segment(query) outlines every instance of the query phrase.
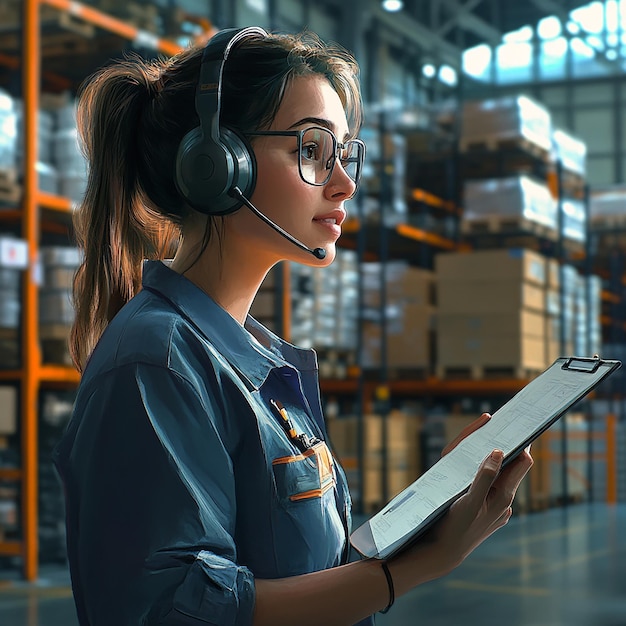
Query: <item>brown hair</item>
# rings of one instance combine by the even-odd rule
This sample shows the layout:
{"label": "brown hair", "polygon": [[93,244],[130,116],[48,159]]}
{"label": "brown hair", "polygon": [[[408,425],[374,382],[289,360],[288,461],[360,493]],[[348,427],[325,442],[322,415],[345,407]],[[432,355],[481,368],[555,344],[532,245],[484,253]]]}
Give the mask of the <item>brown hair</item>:
{"label": "brown hair", "polygon": [[[84,250],[84,259],[75,277],[73,296],[76,314],[70,337],[70,349],[75,365],[81,370],[107,325],[124,304],[140,290],[143,259],[165,259],[181,237],[181,226],[191,211],[177,190],[174,179],[176,153],[182,137],[199,123],[195,108],[195,94],[203,48],[191,47],[168,59],[146,61],[134,55],[98,71],[81,88],[77,114],[78,128],[89,164],[89,174],[85,196],[74,218],[78,244]],[[357,134],[362,114],[357,65],[352,56],[340,47],[324,45],[313,33],[297,35],[271,35],[244,39],[229,55],[222,88],[221,124],[242,134],[268,127],[274,119],[288,84],[297,75],[320,74],[328,78],[343,103],[351,129]],[[207,218],[206,243],[215,229],[215,218]]]}

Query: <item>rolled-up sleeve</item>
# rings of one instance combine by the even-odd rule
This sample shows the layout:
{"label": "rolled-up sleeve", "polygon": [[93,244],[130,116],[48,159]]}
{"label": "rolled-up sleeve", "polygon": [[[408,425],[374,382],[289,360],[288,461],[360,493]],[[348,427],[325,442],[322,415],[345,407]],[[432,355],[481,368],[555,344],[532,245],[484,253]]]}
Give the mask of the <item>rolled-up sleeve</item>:
{"label": "rolled-up sleeve", "polygon": [[226,440],[221,425],[225,419],[218,381],[206,381],[209,391],[166,367],[132,364],[94,378],[77,403],[76,417],[58,451],[57,465],[65,483],[68,514],[68,546],[74,590],[81,624],[93,626],[190,625],[242,626],[251,624],[255,599],[253,573],[238,564],[234,539],[236,500],[230,441]]}

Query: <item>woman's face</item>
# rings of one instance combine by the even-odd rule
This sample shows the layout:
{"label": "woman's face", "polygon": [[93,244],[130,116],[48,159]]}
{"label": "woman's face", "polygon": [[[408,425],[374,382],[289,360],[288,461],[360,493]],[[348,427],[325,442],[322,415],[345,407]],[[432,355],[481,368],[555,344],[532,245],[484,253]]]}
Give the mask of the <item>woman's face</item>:
{"label": "woman's face", "polygon": [[[283,238],[244,206],[225,220],[228,237],[239,244],[240,253],[270,266],[279,260],[290,260],[321,266],[330,264],[335,256],[335,244],[341,233],[341,225],[346,215],[344,204],[355,192],[355,184],[337,161],[327,184],[320,186],[309,185],[301,177],[299,171],[299,154],[296,136],[255,136],[252,143],[257,165],[257,177],[256,186],[250,200],[257,209],[290,234],[310,248],[323,248],[326,252],[325,260],[320,260]],[[278,112],[268,131],[291,131],[320,126],[330,129],[341,143],[349,138],[349,131],[345,113],[339,97],[328,81],[323,76],[314,75],[295,78],[288,87]]]}

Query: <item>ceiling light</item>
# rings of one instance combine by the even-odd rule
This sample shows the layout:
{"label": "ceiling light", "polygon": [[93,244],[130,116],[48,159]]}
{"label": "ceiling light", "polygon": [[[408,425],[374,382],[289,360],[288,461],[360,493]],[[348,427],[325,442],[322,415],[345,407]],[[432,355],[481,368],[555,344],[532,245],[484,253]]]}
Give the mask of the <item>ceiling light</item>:
{"label": "ceiling light", "polygon": [[432,64],[425,64],[422,68],[422,72],[425,77],[428,78],[433,78],[436,74],[436,69],[434,65]]}
{"label": "ceiling light", "polygon": [[397,12],[403,9],[403,0],[382,0],[382,7],[385,11],[392,12]]}

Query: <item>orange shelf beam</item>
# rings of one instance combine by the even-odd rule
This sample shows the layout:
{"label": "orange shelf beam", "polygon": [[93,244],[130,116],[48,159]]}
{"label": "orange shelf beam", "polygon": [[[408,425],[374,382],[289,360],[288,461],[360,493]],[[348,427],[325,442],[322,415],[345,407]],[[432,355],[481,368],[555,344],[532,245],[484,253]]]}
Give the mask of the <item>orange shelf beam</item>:
{"label": "orange shelf beam", "polygon": [[73,209],[72,201],[67,198],[45,192],[39,191],[36,196],[36,201],[39,206],[46,209],[67,213],[71,213]]}
{"label": "orange shelf beam", "polygon": [[[395,227],[396,234],[406,238],[425,243],[438,247],[446,249],[455,249],[459,246],[451,240],[430,232],[405,224],[400,224]],[[358,218],[349,218],[342,226],[343,232],[347,234],[354,234],[358,232],[361,227]]]}
{"label": "orange shelf beam", "polygon": [[459,208],[451,201],[445,200],[431,193],[419,188],[416,188],[411,191],[411,198],[417,202],[421,202],[429,206],[446,210],[452,213],[459,213]]}
{"label": "orange shelf beam", "polygon": [[[24,107],[23,119],[24,129],[24,161],[26,165],[24,174],[22,207],[23,211],[22,234],[29,247],[29,270],[25,272],[23,294],[23,326],[22,330],[23,372],[21,388],[22,468],[22,504],[21,517],[23,544],[17,552],[23,555],[23,576],[29,581],[36,580],[38,569],[38,471],[37,399],[39,387],[38,370],[41,359],[38,338],[38,288],[34,272],[38,259],[39,224],[38,189],[38,177],[35,167],[38,157],[37,132],[41,70],[40,63],[40,0],[24,0],[23,26],[24,58],[27,62],[22,63],[22,76]],[[11,549],[12,544],[7,544],[7,550]]]}
{"label": "orange shelf beam", "polygon": [[[55,87],[60,90],[69,90],[72,86],[72,82],[69,80],[61,76],[51,72],[43,71],[42,76],[50,85]],[[21,59],[4,53],[0,53],[0,66],[3,66],[13,70],[18,70],[21,66]]]}
{"label": "orange shelf beam", "polygon": [[0,554],[11,556],[22,556],[23,552],[23,546],[22,542],[12,541],[5,541],[0,543]]}
{"label": "orange shelf beam", "polygon": [[451,240],[445,238],[433,233],[405,224],[398,224],[395,229],[398,234],[404,237],[432,245],[438,247],[446,249],[456,249],[457,244]]}
{"label": "orange shelf beam", "polygon": [[601,294],[601,297],[602,301],[608,302],[616,304],[620,302],[622,300],[621,299],[618,295],[608,291],[604,290],[603,290]]}
{"label": "orange shelf beam", "polygon": [[22,471],[17,468],[0,468],[0,480],[7,481],[14,481],[22,479]]}
{"label": "orange shelf beam", "polygon": [[182,48],[177,44],[157,37],[150,33],[109,15],[90,6],[71,0],[40,0],[41,3],[68,13],[86,22],[127,39],[153,48],[170,56],[179,52]]}
{"label": "orange shelf beam", "polygon": [[80,375],[78,371],[70,367],[58,365],[45,365],[40,367],[39,371],[42,382],[77,384],[80,382]]}

